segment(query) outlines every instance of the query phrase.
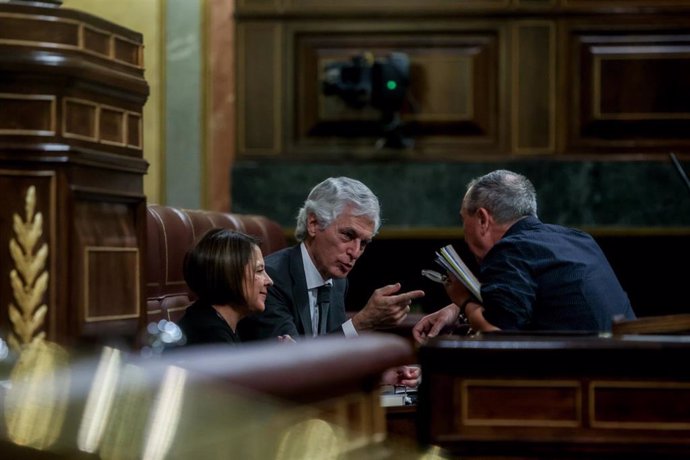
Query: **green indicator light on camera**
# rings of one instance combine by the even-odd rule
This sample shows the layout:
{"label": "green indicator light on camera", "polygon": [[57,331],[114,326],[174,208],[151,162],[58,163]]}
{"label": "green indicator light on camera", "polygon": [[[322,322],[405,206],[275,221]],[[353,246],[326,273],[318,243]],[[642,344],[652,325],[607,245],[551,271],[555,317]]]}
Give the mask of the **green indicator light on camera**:
{"label": "green indicator light on camera", "polygon": [[390,90],[395,90],[397,87],[397,83],[393,80],[388,80],[386,84],[387,88]]}

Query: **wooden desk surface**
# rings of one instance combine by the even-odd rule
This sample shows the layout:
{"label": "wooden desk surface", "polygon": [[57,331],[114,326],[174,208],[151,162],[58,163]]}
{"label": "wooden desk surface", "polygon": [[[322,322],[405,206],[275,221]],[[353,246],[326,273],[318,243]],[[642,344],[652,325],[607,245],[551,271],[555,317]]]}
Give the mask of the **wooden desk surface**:
{"label": "wooden desk surface", "polygon": [[477,338],[441,337],[418,349],[423,375],[418,404],[421,443],[438,445],[455,454],[470,458],[475,455],[532,456],[536,458],[560,458],[565,457],[608,458],[622,456],[629,458],[689,458],[690,449],[690,336],[627,336],[617,337],[576,334],[488,334]]}

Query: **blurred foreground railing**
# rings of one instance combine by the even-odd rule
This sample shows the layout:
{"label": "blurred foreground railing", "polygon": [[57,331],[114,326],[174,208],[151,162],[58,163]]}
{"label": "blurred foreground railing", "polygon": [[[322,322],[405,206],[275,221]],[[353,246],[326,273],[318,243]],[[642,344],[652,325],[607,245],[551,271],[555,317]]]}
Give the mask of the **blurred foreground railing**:
{"label": "blurred foreground railing", "polygon": [[292,344],[266,343],[234,347],[193,347],[163,352],[162,356],[146,358],[131,356],[112,348],[104,348],[99,356],[76,356],[51,343],[36,341],[16,356],[8,356],[0,362],[0,405],[3,415],[0,425],[0,452],[11,453],[12,458],[204,458],[283,459],[332,458],[432,458],[433,454],[423,454],[413,445],[400,446],[386,439],[385,417],[379,402],[379,380],[384,369],[412,362],[412,348],[406,340],[389,334],[370,334],[354,339],[329,337]]}

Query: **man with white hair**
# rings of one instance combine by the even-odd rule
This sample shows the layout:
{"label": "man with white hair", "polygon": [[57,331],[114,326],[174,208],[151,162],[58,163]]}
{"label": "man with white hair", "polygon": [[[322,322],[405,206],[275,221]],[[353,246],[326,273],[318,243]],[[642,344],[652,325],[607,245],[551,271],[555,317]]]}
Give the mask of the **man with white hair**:
{"label": "man with white hair", "polygon": [[293,337],[314,337],[325,334],[338,333],[351,337],[362,331],[396,326],[404,320],[410,310],[411,300],[423,296],[425,292],[418,290],[400,293],[400,283],[385,286],[375,290],[364,307],[348,319],[345,306],[348,275],[380,227],[380,208],[378,199],[368,187],[358,180],[346,177],[331,177],[318,184],[312,189],[298,214],[295,233],[298,245],[282,250],[265,257],[266,270],[275,283],[268,291],[265,310],[262,314],[243,320],[239,327],[243,339],[263,339],[289,335]]}

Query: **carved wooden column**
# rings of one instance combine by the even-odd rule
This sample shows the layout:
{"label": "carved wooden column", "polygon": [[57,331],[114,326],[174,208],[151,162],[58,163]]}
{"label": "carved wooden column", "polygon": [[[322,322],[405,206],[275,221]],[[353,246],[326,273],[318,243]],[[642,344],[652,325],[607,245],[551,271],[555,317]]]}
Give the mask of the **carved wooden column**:
{"label": "carved wooden column", "polygon": [[41,336],[68,345],[87,339],[119,335],[134,337],[143,323],[143,267],[146,201],[143,192],[143,176],[148,168],[142,152],[142,108],[148,96],[148,86],[143,76],[142,35],[88,14],[60,7],[61,1],[18,2],[0,3],[0,226],[0,336],[15,347]]}

